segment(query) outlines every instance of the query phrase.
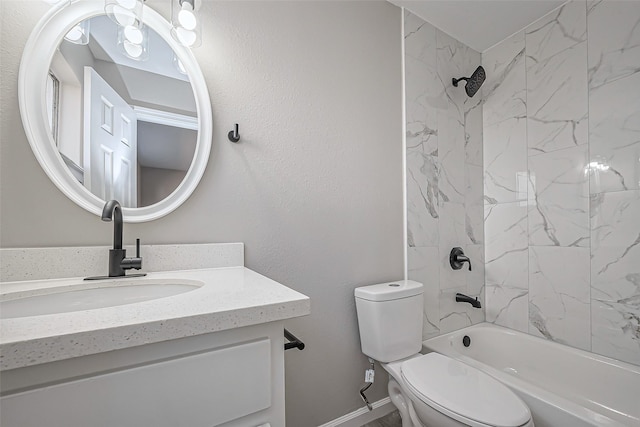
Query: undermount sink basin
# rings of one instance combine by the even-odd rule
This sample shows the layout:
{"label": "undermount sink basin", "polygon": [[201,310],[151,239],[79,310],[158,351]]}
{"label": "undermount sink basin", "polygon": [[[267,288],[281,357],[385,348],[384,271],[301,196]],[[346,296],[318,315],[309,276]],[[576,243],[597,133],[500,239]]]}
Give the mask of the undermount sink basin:
{"label": "undermount sink basin", "polygon": [[188,280],[148,280],[143,279],[131,280],[122,279],[99,283],[84,284],[63,288],[51,288],[43,290],[43,293],[16,298],[4,295],[5,300],[0,301],[0,318],[5,319],[80,311],[111,307],[142,302],[176,295],[197,289],[204,284],[200,282]]}

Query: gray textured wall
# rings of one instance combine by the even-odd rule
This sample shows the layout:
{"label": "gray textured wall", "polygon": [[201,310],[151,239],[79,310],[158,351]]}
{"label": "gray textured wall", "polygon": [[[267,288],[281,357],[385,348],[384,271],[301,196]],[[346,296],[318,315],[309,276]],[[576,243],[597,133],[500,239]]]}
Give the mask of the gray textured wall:
{"label": "gray textured wall", "polygon": [[[353,292],[353,287],[399,278],[403,275],[401,11],[387,2],[204,2],[203,6],[203,46],[195,51],[209,86],[214,118],[213,151],[201,184],[185,204],[169,216],[153,222],[125,226],[125,243],[133,243],[135,236],[150,244],[244,241],[247,266],[311,297],[312,315],[286,324],[307,342],[306,351],[286,354],[288,425],[298,427],[318,425],[363,406],[358,394],[367,360],[360,352]],[[0,11],[2,21],[1,58],[0,244],[5,247],[109,245],[112,228],[65,198],[43,173],[29,147],[20,121],[17,96],[17,76],[22,49],[31,28],[47,9],[45,3],[1,0]],[[240,124],[242,144],[231,144],[225,136],[235,122]],[[370,395],[374,401],[387,394],[382,375]],[[165,2],[149,0],[152,8]]]}

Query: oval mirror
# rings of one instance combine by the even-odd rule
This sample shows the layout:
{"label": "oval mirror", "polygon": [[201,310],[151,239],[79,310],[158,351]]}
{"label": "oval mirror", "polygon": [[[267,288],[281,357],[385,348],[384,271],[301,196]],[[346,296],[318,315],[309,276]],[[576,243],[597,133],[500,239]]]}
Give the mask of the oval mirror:
{"label": "oval mirror", "polygon": [[162,16],[147,6],[143,9],[143,43],[135,45],[128,43],[131,36],[104,14],[104,1],[83,1],[55,6],[38,23],[27,41],[20,66],[19,83],[19,101],[22,120],[32,150],[43,169],[58,188],[78,205],[97,215],[101,214],[105,200],[116,199],[122,204],[125,222],[141,222],[159,218],[173,211],[189,197],[199,183],[207,163],[211,146],[212,127],[210,102],[204,78],[191,51],[175,41],[170,34],[171,26]]}

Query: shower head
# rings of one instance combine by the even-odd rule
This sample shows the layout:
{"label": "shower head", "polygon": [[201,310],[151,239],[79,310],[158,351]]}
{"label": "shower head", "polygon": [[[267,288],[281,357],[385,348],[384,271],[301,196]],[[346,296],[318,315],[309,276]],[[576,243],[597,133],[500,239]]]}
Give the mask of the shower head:
{"label": "shower head", "polygon": [[479,89],[483,83],[486,77],[485,69],[480,65],[473,73],[471,77],[453,78],[452,81],[454,87],[458,87],[458,82],[462,80],[466,80],[465,91],[469,97],[473,97]]}

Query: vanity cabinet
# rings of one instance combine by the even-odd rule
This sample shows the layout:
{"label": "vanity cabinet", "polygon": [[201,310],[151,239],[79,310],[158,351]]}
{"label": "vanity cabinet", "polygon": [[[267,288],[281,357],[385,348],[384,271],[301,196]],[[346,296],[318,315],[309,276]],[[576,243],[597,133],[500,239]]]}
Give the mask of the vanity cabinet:
{"label": "vanity cabinet", "polygon": [[283,323],[278,321],[85,356],[9,370],[1,372],[0,424],[4,427],[138,427],[142,426],[165,427],[209,427],[214,426],[237,427],[257,427],[268,423],[273,427],[284,427],[284,352]]}

